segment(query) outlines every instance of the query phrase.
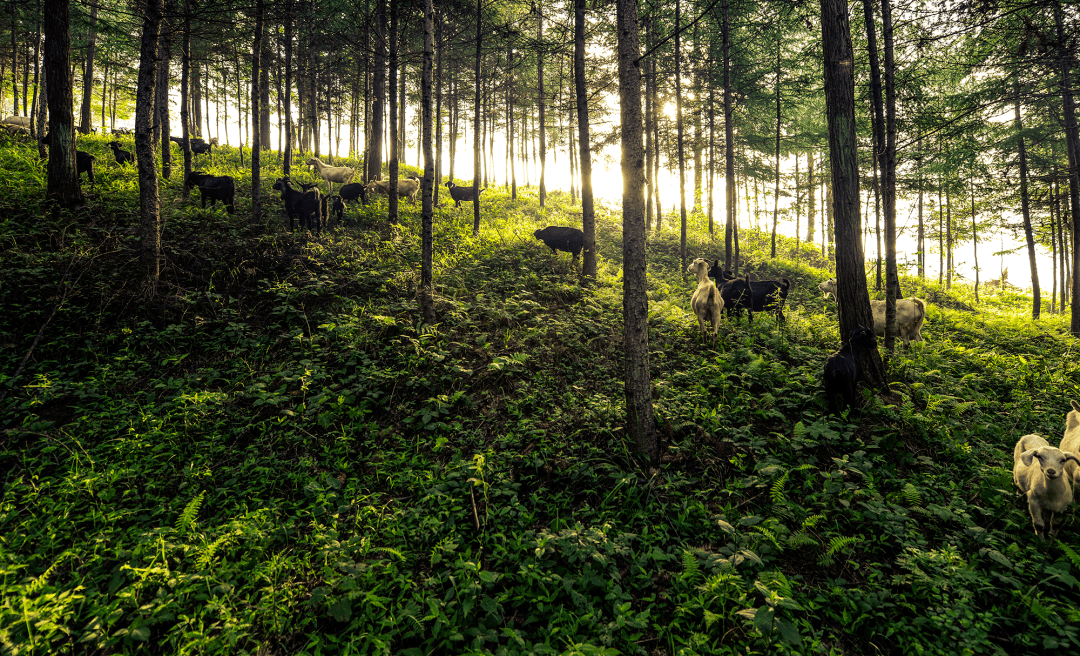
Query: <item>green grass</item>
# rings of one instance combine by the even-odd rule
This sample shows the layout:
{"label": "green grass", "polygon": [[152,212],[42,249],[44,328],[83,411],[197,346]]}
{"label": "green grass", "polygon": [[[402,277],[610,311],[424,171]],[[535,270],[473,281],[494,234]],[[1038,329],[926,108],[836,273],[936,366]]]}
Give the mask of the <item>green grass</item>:
{"label": "green grass", "polygon": [[[905,280],[905,290],[931,300],[923,342],[893,357],[891,405],[867,394],[861,415],[827,417],[819,381],[824,359],[838,346],[835,307],[815,290],[829,274],[805,248],[798,262],[767,259],[765,235],[743,234],[746,264],[755,275],[784,275],[793,281],[785,326],[768,316],[723,326],[716,351],[700,346],[674,231],[649,239],[650,355],[663,456],[658,474],[646,475],[625,434],[621,352],[621,231],[618,214],[602,208],[598,216],[599,280],[584,288],[565,254],[554,256],[531,235],[539,226],[580,222],[568,195],[556,193],[542,210],[529,189],[514,203],[500,188],[486,191],[481,235],[472,237],[472,210],[444,204],[435,219],[436,326],[421,325],[418,311],[419,211],[405,203],[400,225],[387,224],[384,199],[351,213],[351,224],[318,237],[288,233],[269,186],[278,173],[276,156],[265,157],[266,219],[250,221],[250,180],[233,149],[216,150],[214,168],[238,178],[237,214],[203,210],[180,197],[178,171],[164,188],[165,262],[157,293],[150,296],[137,279],[135,171],[110,166],[104,137],[80,145],[99,155],[98,191],[84,212],[52,219],[40,206],[44,176],[35,155],[15,144],[0,148],[0,267],[0,390],[9,394],[0,404],[0,649],[3,653],[322,654],[991,654],[1040,653],[1080,647],[1080,593],[1076,511],[1068,510],[1060,541],[1040,545],[1010,483],[1012,444],[1026,432],[1060,436],[1069,398],[1080,398],[1080,363],[1064,317],[1026,318],[1025,297],[973,297]],[[723,254],[694,217],[690,253],[714,259]],[[10,378],[45,326],[20,379]]]}

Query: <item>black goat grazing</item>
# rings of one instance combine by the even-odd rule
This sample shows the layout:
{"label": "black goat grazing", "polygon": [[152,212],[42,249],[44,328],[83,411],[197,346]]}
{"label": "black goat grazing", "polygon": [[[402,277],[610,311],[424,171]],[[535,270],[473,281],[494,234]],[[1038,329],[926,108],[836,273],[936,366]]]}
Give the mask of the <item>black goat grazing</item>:
{"label": "black goat grazing", "polygon": [[121,165],[130,163],[134,163],[134,158],[132,152],[121,149],[119,141],[113,141],[109,143],[109,145],[113,152],[116,162]]}
{"label": "black goat grazing", "polygon": [[725,281],[720,285],[720,291],[725,303],[725,309],[740,315],[743,309],[748,310],[750,323],[755,312],[775,311],[778,321],[784,321],[783,308],[790,286],[790,281],[785,278],[779,281],[775,280],[750,281],[749,274],[742,278],[733,278],[729,272],[723,271],[722,275]]}
{"label": "black goat grazing", "polygon": [[[473,186],[464,187],[456,185],[452,180],[445,183],[448,189],[452,198],[455,202],[455,207],[460,207],[462,201],[474,201]],[[487,189],[478,189],[477,196]]]}
{"label": "black goat grazing", "polygon": [[[200,138],[194,137],[189,139],[190,143],[190,147],[193,154],[199,155],[208,153],[212,153],[212,148],[217,142],[216,138],[212,139],[209,143]],[[183,147],[184,141],[183,137],[170,136],[170,140]]]}
{"label": "black goat grazing", "polygon": [[94,164],[96,157],[86,152],[76,150],[76,163],[77,175],[81,176],[84,172],[88,173],[88,179],[92,190],[95,185],[95,177]]}
{"label": "black goat grazing", "polygon": [[276,180],[271,188],[280,192],[285,210],[289,218],[291,231],[295,230],[294,219],[298,221],[302,229],[306,227],[316,232],[320,230],[323,207],[321,194],[317,188],[304,191],[293,189],[288,176]]}
{"label": "black goat grazing", "polygon": [[342,223],[346,204],[359,200],[366,205],[367,201],[367,193],[366,186],[361,183],[349,183],[342,186],[337,195],[333,197],[333,210],[337,217],[339,224]]}
{"label": "black goat grazing", "polygon": [[[583,247],[584,234],[581,230],[570,227],[548,226],[541,230],[534,231],[534,237],[543,241],[553,252],[560,251],[572,253],[574,260],[577,259]],[[453,187],[450,191],[453,195]]]}
{"label": "black goat grazing", "polygon": [[862,376],[862,370],[859,357],[859,350],[877,348],[876,336],[872,330],[860,325],[851,332],[848,342],[836,353],[830,356],[825,364],[823,380],[827,402],[832,413],[837,415],[841,414],[836,401],[837,394],[841,397],[847,407],[854,407],[856,399],[856,387]]}
{"label": "black goat grazing", "polygon": [[212,209],[217,201],[221,200],[229,214],[234,214],[235,194],[235,182],[231,176],[213,176],[198,171],[194,171],[188,175],[184,183],[186,188],[190,189],[198,187],[201,193],[201,207],[205,209],[207,198],[211,201]]}

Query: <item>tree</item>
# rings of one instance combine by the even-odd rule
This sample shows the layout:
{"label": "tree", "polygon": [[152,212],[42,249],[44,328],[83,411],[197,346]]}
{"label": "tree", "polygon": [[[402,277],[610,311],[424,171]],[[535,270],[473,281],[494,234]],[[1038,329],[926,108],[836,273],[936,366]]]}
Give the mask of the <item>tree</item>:
{"label": "tree", "polygon": [[618,71],[620,104],[621,166],[623,181],[623,267],[624,353],[627,433],[638,449],[654,463],[659,455],[651,397],[652,387],[649,366],[648,333],[648,300],[646,292],[646,272],[644,206],[645,173],[642,137],[641,72],[638,67],[639,45],[637,0],[617,0]]}
{"label": "tree", "polygon": [[45,68],[48,84],[49,133],[52,141],[49,152],[46,198],[61,207],[73,207],[83,201],[76,166],[72,89],[69,67],[70,40],[69,25],[70,20],[68,0],[49,0],[44,6]]}
{"label": "tree", "polygon": [[[541,5],[539,0],[535,4],[537,23],[537,71],[539,147],[540,166],[538,199],[540,207],[545,207],[547,193],[545,180],[546,166],[546,102],[544,86],[544,63],[545,53],[543,49],[543,14]],[[474,198],[479,196],[474,194]]]}
{"label": "tree", "polygon": [[398,24],[401,0],[390,0],[390,32],[389,37],[390,51],[389,78],[388,82],[389,98],[389,161],[388,165],[389,189],[388,217],[390,222],[394,224],[398,219],[398,211],[399,201],[397,192],[399,170],[398,125],[397,115],[399,110],[397,93],[398,57]]}
{"label": "tree", "polygon": [[367,172],[365,182],[381,178],[383,120],[385,89],[386,63],[385,58],[386,34],[386,0],[376,0],[374,60],[372,90],[373,100],[372,105],[371,128],[368,137],[368,146],[365,162]]}
{"label": "tree", "polygon": [[432,0],[424,0],[424,49],[421,88],[421,138],[424,161],[424,174],[422,184],[422,256],[420,293],[422,310],[425,322],[433,325],[436,320],[433,297],[433,191],[435,179],[435,169],[432,148],[432,68],[434,53],[434,31],[433,27],[434,13]]}
{"label": "tree", "polygon": [[482,0],[476,0],[475,28],[476,32],[474,67],[474,116],[473,131],[474,142],[473,147],[474,159],[473,204],[474,217],[473,234],[479,236],[480,224],[480,187],[481,165],[480,115],[481,101],[481,64],[483,27],[482,18]]}
{"label": "tree", "polygon": [[251,202],[252,220],[255,224],[261,221],[261,155],[263,134],[261,116],[261,107],[262,103],[260,79],[260,70],[263,66],[262,59],[263,48],[264,16],[264,0],[257,0],[256,5],[255,28],[251,54],[252,64],[251,88],[252,144],[251,169]]}
{"label": "tree", "polygon": [[[294,126],[291,106],[292,102],[293,35],[293,0],[285,0],[284,31],[284,48],[285,60],[284,73],[285,77],[284,86],[284,106],[286,125],[286,134],[283,158],[283,173],[287,176],[291,174],[295,126]],[[362,177],[365,181],[370,178],[370,166],[372,158],[370,145],[364,160],[368,168],[368,175]],[[369,141],[375,137],[369,133]],[[381,122],[379,131],[381,135]]]}
{"label": "tree", "polygon": [[94,57],[96,44],[96,28],[98,13],[98,3],[92,3],[87,36],[86,56],[83,77],[83,94],[80,117],[80,124],[79,133],[88,134],[92,125],[91,112],[91,105],[93,86]]}
{"label": "tree", "polygon": [[171,58],[171,43],[170,34],[171,30],[169,20],[165,15],[173,11],[174,4],[173,0],[169,0],[163,11],[162,19],[159,27],[156,96],[154,107],[154,139],[155,143],[160,141],[161,155],[162,177],[166,179],[171,177],[172,164],[170,135],[169,88],[169,70]]}
{"label": "tree", "polygon": [[[833,194],[833,208],[836,249],[837,296],[841,339],[845,340],[856,327],[874,327],[866,283],[859,202],[859,186],[855,129],[854,83],[853,69],[854,57],[851,41],[847,3],[842,0],[821,0],[821,14],[826,106],[828,124]],[[885,383],[881,357],[876,349],[861,349],[860,354],[864,380],[873,388],[883,388]]]}
{"label": "tree", "polygon": [[585,12],[585,0],[575,0],[575,19],[574,28],[575,42],[574,63],[581,178],[582,228],[584,234],[583,259],[583,275],[596,278],[595,225],[595,214],[592,181],[592,167],[590,147],[590,128],[588,112],[588,100],[585,81],[585,43],[584,34]]}
{"label": "tree", "polygon": [[153,289],[160,275],[161,228],[157,173],[152,136],[153,113],[156,93],[158,41],[163,9],[161,0],[143,0],[143,29],[137,86],[135,132],[135,154],[139,180],[140,202],[140,266],[148,286]]}

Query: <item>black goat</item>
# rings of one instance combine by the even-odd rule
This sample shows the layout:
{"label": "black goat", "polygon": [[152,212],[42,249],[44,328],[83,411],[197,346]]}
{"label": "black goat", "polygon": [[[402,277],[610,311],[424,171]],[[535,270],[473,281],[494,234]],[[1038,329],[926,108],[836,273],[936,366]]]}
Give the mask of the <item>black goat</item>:
{"label": "black goat", "polygon": [[307,227],[315,232],[319,231],[322,223],[323,207],[322,197],[320,191],[312,186],[309,190],[301,191],[292,188],[289,178],[283,177],[276,180],[271,188],[280,192],[286,212],[289,218],[291,231],[295,230],[294,219],[298,221],[301,227]]}
{"label": "black goat", "polygon": [[198,187],[201,193],[201,207],[205,209],[207,198],[211,201],[212,209],[217,201],[221,200],[229,214],[234,214],[235,194],[235,182],[231,176],[213,176],[198,171],[194,171],[188,175],[184,183],[186,188],[190,189]]}
{"label": "black goat", "polygon": [[[456,185],[452,180],[445,183],[448,189],[452,198],[455,202],[455,207],[460,207],[462,201],[474,201],[473,186],[464,187]],[[478,189],[477,196],[487,189]]]}
{"label": "black goat", "polygon": [[832,413],[839,416],[840,410],[836,401],[837,394],[842,398],[846,407],[854,407],[856,399],[856,387],[862,376],[862,370],[859,357],[859,350],[877,348],[877,341],[873,330],[860,325],[851,332],[848,342],[836,353],[830,356],[825,364],[823,380],[827,402]]}
{"label": "black goat", "polygon": [[96,157],[86,152],[77,150],[76,153],[76,163],[77,175],[81,176],[84,172],[88,173],[88,179],[92,190],[95,185],[95,177],[94,164]]}
{"label": "black goat", "polygon": [[[190,143],[190,147],[193,154],[199,155],[208,153],[212,153],[212,146],[216,143],[216,139],[212,139],[209,143],[200,138],[194,137],[189,139]],[[172,137],[171,135],[170,140],[183,147],[184,140],[183,137]]]}
{"label": "black goat", "polygon": [[[574,260],[577,259],[583,247],[584,234],[581,230],[570,227],[548,226],[541,230],[534,231],[534,237],[543,241],[553,252],[560,251],[572,253]],[[450,192],[453,194],[453,187]]]}
{"label": "black goat", "polygon": [[134,158],[132,152],[121,149],[119,141],[113,141],[109,143],[109,145],[113,152],[116,162],[121,165],[130,163],[134,163]]}
{"label": "black goat", "polygon": [[726,311],[741,315],[743,308],[749,312],[749,322],[753,321],[754,312],[775,311],[778,321],[784,321],[783,309],[790,286],[789,279],[773,280],[751,281],[748,274],[743,278],[736,278],[728,271],[718,271],[719,266],[718,262],[709,271],[710,277],[716,277]]}

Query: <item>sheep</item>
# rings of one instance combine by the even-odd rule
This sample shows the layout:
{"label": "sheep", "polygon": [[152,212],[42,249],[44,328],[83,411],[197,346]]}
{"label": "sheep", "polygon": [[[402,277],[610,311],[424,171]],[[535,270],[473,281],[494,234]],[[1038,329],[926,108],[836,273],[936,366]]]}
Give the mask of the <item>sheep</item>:
{"label": "sheep", "polygon": [[553,252],[560,251],[571,253],[576,262],[583,247],[584,239],[584,233],[579,229],[570,227],[548,226],[541,230],[534,231],[534,237],[543,241]]}
{"label": "sheep", "polygon": [[778,321],[784,321],[783,308],[791,284],[788,279],[751,281],[748,273],[744,278],[736,278],[728,271],[717,272],[718,262],[709,271],[709,275],[724,281],[718,284],[728,312],[740,314],[743,309],[748,310],[749,322],[753,321],[754,312],[775,311]]}
{"label": "sheep", "polygon": [[[1072,409],[1067,415],[1065,432],[1059,446],[1062,451],[1080,455],[1080,403],[1072,399],[1071,403]],[[1076,499],[1080,503],[1080,467],[1071,462],[1067,462],[1065,468],[1066,473],[1070,478],[1073,486]]]}
{"label": "sheep", "polygon": [[[445,183],[452,198],[455,202],[455,207],[460,207],[462,201],[474,201],[473,186],[464,187],[456,185],[452,180]],[[477,196],[487,189],[486,188],[477,190]]]}
{"label": "sheep", "polygon": [[215,206],[217,201],[221,200],[229,214],[234,214],[235,192],[235,182],[231,176],[212,176],[199,171],[194,171],[187,176],[184,186],[189,189],[199,187],[201,194],[201,207],[205,210],[207,198],[211,201],[211,208]]}
{"label": "sheep", "polygon": [[862,376],[862,371],[858,351],[865,349],[876,349],[877,343],[875,335],[869,328],[858,326],[850,334],[848,342],[837,352],[830,356],[825,363],[823,379],[827,403],[832,414],[839,415],[840,411],[835,399],[839,395],[843,400],[846,407],[854,407],[856,399],[856,387]]}
{"label": "sheep", "polygon": [[113,151],[116,162],[121,165],[130,163],[134,163],[134,158],[132,152],[121,149],[119,141],[113,141],[108,144]]}
{"label": "sheep", "polygon": [[[897,333],[906,348],[913,341],[923,341],[921,334],[921,329],[925,319],[925,301],[915,297],[905,299],[896,299],[896,323]],[[874,321],[874,330],[877,335],[884,336],[885,330],[885,300],[870,300]],[[836,295],[837,285],[835,278],[823,282],[818,285],[818,289],[823,292],[825,298]]]}
{"label": "sheep", "polygon": [[[1073,500],[1073,493],[1068,474],[1064,476],[1064,466],[1069,463],[1080,463],[1080,459],[1072,453],[1067,453],[1058,448],[1050,446],[1044,438],[1034,433],[1020,438],[1014,449],[1013,479],[1020,492],[1026,497],[1035,532],[1040,539],[1045,539],[1047,535],[1056,535],[1058,531],[1051,526],[1054,513],[1063,512]],[[1038,464],[1032,464],[1037,458]]]}
{"label": "sheep", "polygon": [[317,188],[301,191],[293,189],[288,177],[277,178],[271,188],[280,192],[285,210],[290,220],[290,230],[295,231],[294,218],[298,220],[301,228],[306,227],[316,232],[320,231],[323,210],[322,195]]}
{"label": "sheep", "polygon": [[[399,178],[397,186],[397,195],[402,198],[408,197],[413,205],[416,203],[416,197],[420,187],[419,179]],[[372,180],[367,184],[366,193],[370,194],[374,192],[389,195],[390,191],[390,181]]]}
{"label": "sheep", "polygon": [[31,122],[31,117],[27,116],[20,116],[12,115],[4,118],[0,123],[4,125],[10,125],[24,127],[29,129]]}
{"label": "sheep", "polygon": [[725,302],[716,286],[710,279],[708,275],[709,265],[707,261],[701,258],[696,258],[687,268],[687,273],[693,273],[697,276],[698,284],[691,298],[691,306],[697,318],[703,341],[707,340],[708,336],[705,324],[708,320],[712,325],[712,341],[714,345],[717,340],[719,326]]}
{"label": "sheep", "polygon": [[353,168],[345,167],[335,167],[329,166],[321,162],[321,160],[315,157],[311,157],[306,160],[305,164],[315,167],[320,177],[328,182],[331,194],[333,191],[333,182],[348,183],[352,178],[355,172]]}

